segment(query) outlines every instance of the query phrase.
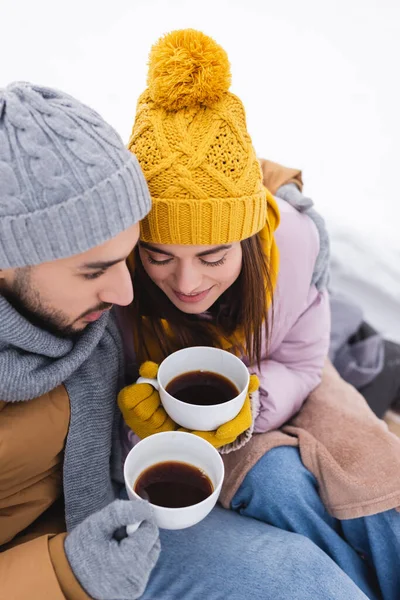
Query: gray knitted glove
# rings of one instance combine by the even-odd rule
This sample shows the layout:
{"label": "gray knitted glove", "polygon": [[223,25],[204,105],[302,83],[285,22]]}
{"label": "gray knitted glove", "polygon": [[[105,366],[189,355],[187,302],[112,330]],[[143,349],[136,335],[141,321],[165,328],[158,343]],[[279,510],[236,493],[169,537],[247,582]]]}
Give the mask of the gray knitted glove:
{"label": "gray knitted glove", "polygon": [[[143,594],[151,572],[159,556],[160,546],[157,527],[154,521],[151,508],[146,501],[134,501],[116,500],[105,508],[87,518],[67,536],[64,545],[67,558],[76,577],[88,595],[97,600],[135,600]],[[112,537],[119,527],[142,522],[133,534],[118,542]]]}

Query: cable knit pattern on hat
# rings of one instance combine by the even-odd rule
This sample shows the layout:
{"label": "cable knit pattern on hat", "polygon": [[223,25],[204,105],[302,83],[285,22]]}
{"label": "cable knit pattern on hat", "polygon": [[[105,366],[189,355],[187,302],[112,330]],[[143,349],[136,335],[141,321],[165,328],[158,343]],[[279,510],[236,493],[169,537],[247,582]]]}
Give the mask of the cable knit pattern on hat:
{"label": "cable knit pattern on hat", "polygon": [[21,267],[66,257],[83,252],[110,239],[144,217],[150,209],[151,201],[146,183],[135,157],[127,151],[117,133],[94,111],[62,92],[26,83],[15,83],[0,91],[0,268]]}
{"label": "cable knit pattern on hat", "polygon": [[245,111],[239,98],[229,92],[230,79],[230,65],[225,51],[213,40],[201,32],[189,29],[176,31],[166,35],[153,48],[150,55],[148,88],[139,98],[136,117],[128,147],[135,153],[146,176],[153,202],[152,210],[141,224],[141,239],[150,242],[168,244],[223,244],[246,239],[264,228],[268,221],[267,208],[272,198],[263,185],[261,171],[246,125]]}

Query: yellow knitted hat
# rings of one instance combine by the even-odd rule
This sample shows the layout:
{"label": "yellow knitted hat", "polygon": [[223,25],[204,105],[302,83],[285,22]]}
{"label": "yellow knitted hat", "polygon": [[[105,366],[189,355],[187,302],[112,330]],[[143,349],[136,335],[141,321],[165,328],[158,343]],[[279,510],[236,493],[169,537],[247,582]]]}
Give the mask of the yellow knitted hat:
{"label": "yellow knitted hat", "polygon": [[[206,245],[230,243],[248,238],[265,227],[272,233],[276,226],[278,218],[274,199],[262,184],[262,173],[246,128],[245,112],[241,101],[229,91],[231,78],[228,58],[224,50],[211,38],[198,31],[187,29],[168,33],[153,46],[149,60],[148,87],[139,98],[136,117],[128,147],[137,157],[147,180],[153,203],[151,211],[141,223],[141,239],[150,243]],[[268,223],[268,203],[273,207],[273,223]]]}

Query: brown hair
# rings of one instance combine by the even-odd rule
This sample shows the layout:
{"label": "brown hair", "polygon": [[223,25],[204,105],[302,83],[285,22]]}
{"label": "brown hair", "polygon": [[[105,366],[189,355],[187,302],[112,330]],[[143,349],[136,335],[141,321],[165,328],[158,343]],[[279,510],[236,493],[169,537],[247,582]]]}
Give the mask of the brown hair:
{"label": "brown hair", "polygon": [[[235,349],[245,353],[251,362],[259,364],[261,360],[263,328],[268,342],[270,331],[270,324],[268,318],[268,305],[273,306],[273,293],[267,258],[264,253],[260,236],[257,234],[242,241],[242,267],[238,278],[218,299],[209,310],[209,320],[196,315],[183,313],[173,304],[159,287],[148,276],[142,264],[138,248],[135,249],[135,267],[133,278],[135,295],[132,307],[136,341],[136,353],[139,364],[152,358],[146,345],[146,339],[142,317],[147,317],[146,321],[152,336],[156,340],[163,358],[177,350],[191,346],[206,346],[221,347],[221,337],[229,338],[241,327],[243,340],[241,345],[237,344]],[[167,320],[170,333],[166,333],[161,319]]]}

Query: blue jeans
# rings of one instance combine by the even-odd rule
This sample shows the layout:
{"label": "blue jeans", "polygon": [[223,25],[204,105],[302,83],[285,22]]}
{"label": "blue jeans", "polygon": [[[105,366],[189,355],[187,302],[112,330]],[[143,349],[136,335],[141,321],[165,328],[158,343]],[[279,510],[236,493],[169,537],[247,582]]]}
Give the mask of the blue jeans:
{"label": "blue jeans", "polygon": [[303,536],[289,533],[241,516],[217,506],[206,519],[194,527],[178,531],[160,530],[162,552],[141,600],[328,600],[366,600],[365,596],[328,556]]}
{"label": "blue jeans", "polygon": [[341,521],[329,515],[320,499],[316,479],[303,465],[297,448],[289,447],[280,447],[272,450],[262,457],[247,475],[232,501],[231,507],[239,513],[287,531],[304,535],[311,540],[336,562],[339,567],[346,573],[369,598],[389,600],[400,600],[400,513],[393,510],[367,517]]}

